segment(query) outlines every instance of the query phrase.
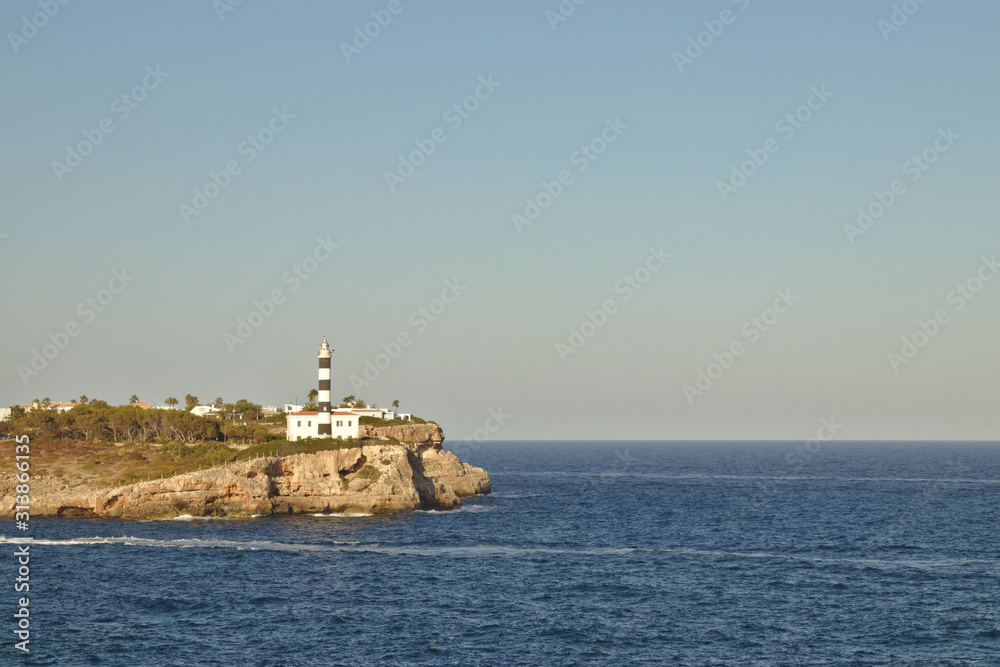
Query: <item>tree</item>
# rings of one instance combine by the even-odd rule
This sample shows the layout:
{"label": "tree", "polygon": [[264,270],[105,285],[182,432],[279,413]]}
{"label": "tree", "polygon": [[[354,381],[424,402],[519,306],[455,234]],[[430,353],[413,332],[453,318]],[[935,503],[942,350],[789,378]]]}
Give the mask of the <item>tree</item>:
{"label": "tree", "polygon": [[235,422],[235,405],[226,403],[222,405],[221,409],[224,417],[229,415]]}
{"label": "tree", "polygon": [[87,396],[82,394],[79,398],[79,402],[82,406],[83,405],[87,404],[89,400]]}
{"label": "tree", "polygon": [[129,401],[129,405],[133,405],[139,402],[139,396],[135,394],[134,394],[130,397]]}
{"label": "tree", "polygon": [[396,400],[393,400],[391,405],[394,411],[398,411],[399,405],[400,405],[400,401],[398,399],[394,399]]}
{"label": "tree", "polygon": [[353,406],[354,403],[356,399],[357,398],[353,395],[349,395],[341,399],[343,403],[349,406]]}
{"label": "tree", "polygon": [[353,407],[360,408],[365,408],[368,406],[367,405],[363,399],[356,399],[354,403]]}
{"label": "tree", "polygon": [[199,404],[199,401],[197,397],[189,393],[185,397],[185,401],[186,409],[190,410],[192,408]]}
{"label": "tree", "polygon": [[172,410],[176,408],[175,407],[178,403],[179,402],[177,398],[172,397],[168,397],[165,401],[166,405],[170,406]]}
{"label": "tree", "polygon": [[106,434],[106,418],[88,408],[73,411],[81,414],[70,415],[72,433],[76,437],[85,441],[89,441],[93,438],[97,438]]}
{"label": "tree", "polygon": [[217,397],[214,402],[214,407],[217,408],[222,408],[224,404],[222,397]]}
{"label": "tree", "polygon": [[318,396],[318,390],[314,388],[310,390],[307,396],[309,403],[315,403]]}
{"label": "tree", "polygon": [[140,428],[139,421],[141,417],[138,413],[143,411],[133,408],[127,408],[123,407],[109,412],[108,419],[108,428],[115,442],[132,441]]}
{"label": "tree", "polygon": [[51,403],[50,398],[48,397],[44,397],[41,403],[42,407],[48,407]]}
{"label": "tree", "polygon": [[261,406],[252,403],[243,397],[237,401],[234,407],[235,413],[241,415],[241,417],[249,413],[255,419],[260,412]]}

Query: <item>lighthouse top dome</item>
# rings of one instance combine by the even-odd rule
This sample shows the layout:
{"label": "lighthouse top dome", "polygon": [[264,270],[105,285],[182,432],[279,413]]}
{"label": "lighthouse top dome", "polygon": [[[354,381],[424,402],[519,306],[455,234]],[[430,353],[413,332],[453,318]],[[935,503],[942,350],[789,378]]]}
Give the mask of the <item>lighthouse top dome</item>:
{"label": "lighthouse top dome", "polygon": [[321,345],[318,350],[318,357],[331,357],[333,352],[330,348],[326,337],[324,337]]}

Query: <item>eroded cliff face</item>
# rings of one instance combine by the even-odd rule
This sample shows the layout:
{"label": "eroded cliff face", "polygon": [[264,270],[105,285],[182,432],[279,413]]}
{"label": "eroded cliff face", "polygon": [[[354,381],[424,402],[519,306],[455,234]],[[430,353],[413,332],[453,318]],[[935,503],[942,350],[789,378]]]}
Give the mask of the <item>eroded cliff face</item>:
{"label": "eroded cliff face", "polygon": [[[58,490],[52,480],[37,478],[32,480],[31,515],[36,516],[93,516],[128,519],[172,518],[183,515],[244,517],[285,513],[325,513],[356,512],[387,514],[420,509],[442,509],[460,505],[460,498],[492,491],[487,471],[463,463],[436,444],[364,444],[356,448],[245,461],[168,478],[109,489],[81,487]],[[0,513],[10,516],[14,511],[13,477],[0,479]]]}
{"label": "eroded cliff face", "polygon": [[402,443],[422,445],[441,445],[444,440],[444,435],[440,426],[434,423],[414,424],[392,426],[380,426],[360,425],[359,438],[384,437],[393,438]]}

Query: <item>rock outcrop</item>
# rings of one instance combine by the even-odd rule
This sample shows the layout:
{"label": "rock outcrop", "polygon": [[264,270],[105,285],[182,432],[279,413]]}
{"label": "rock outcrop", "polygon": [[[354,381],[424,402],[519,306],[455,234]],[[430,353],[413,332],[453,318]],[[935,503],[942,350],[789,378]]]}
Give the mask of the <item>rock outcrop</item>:
{"label": "rock outcrop", "polygon": [[[460,498],[492,491],[487,471],[464,463],[436,443],[427,444],[428,434],[417,443],[394,443],[373,441],[354,448],[244,461],[155,481],[142,482],[110,489],[77,488],[57,490],[53,480],[32,479],[31,516],[92,516],[128,519],[171,518],[184,515],[241,517],[288,513],[334,513],[349,512],[387,514],[420,509],[442,509],[460,505]],[[0,480],[0,514],[13,515],[15,481],[9,476]],[[419,428],[433,424],[387,428]]]}
{"label": "rock outcrop", "polygon": [[360,425],[359,438],[387,437],[395,439],[400,442],[421,445],[441,445],[445,439],[441,427],[435,423],[427,423],[423,424],[411,424],[391,426],[382,426]]}

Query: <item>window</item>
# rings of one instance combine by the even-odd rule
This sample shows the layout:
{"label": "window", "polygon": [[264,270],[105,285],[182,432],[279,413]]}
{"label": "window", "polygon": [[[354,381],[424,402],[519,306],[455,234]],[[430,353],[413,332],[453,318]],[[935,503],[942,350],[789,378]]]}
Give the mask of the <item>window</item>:
{"label": "window", "polygon": [[298,420],[297,422],[297,426],[300,427],[301,427],[301,420]]}
{"label": "window", "polygon": [[342,420],[338,420],[336,423],[336,426],[341,427],[342,427],[343,423],[343,421]]}
{"label": "window", "polygon": [[348,421],[348,427],[352,426],[351,425],[351,421],[349,419]]}
{"label": "window", "polygon": [[307,421],[307,426],[310,427],[311,427],[311,420],[309,421]]}

